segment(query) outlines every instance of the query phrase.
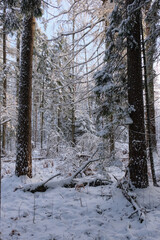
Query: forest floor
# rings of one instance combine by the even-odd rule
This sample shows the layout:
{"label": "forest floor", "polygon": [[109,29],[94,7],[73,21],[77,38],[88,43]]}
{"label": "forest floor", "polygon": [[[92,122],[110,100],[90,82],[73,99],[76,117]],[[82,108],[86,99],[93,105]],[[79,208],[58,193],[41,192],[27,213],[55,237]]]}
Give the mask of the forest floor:
{"label": "forest floor", "polygon": [[[34,193],[28,192],[24,192],[21,188],[29,184],[40,182],[46,180],[50,177],[58,172],[58,162],[48,159],[39,160],[33,161],[33,169],[34,175],[32,179],[24,177],[17,178],[14,174],[14,161],[2,162],[2,196],[1,219],[1,235],[0,240],[79,240],[144,240],[160,240],[160,188],[151,185],[146,189],[139,189],[135,190],[137,196],[137,200],[144,209],[145,215],[145,219],[141,224],[136,213],[132,215],[134,211],[131,205],[123,195],[121,189],[117,188],[117,182],[113,176],[119,179],[123,176],[124,172],[118,167],[113,166],[108,168],[107,172],[113,182],[111,185],[92,187],[87,186],[78,188],[71,188],[57,187],[54,189],[49,189],[45,192],[38,192]],[[57,181],[63,177],[58,177],[51,180],[51,182]]]}

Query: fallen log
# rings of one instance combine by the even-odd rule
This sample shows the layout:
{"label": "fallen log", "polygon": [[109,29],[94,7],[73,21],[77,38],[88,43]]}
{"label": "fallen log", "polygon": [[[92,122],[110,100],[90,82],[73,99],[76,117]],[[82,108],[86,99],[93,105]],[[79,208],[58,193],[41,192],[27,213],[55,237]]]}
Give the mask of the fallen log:
{"label": "fallen log", "polygon": [[[23,189],[24,192],[29,191],[33,193],[36,192],[45,192],[48,188],[46,185],[49,181],[56,177],[62,175],[59,173],[51,177],[45,181],[41,183],[30,185],[28,185],[24,188]],[[19,189],[17,188],[16,188],[15,191]],[[22,189],[21,187],[20,189]]]}
{"label": "fallen log", "polygon": [[[79,184],[83,184],[84,186],[88,185],[89,186],[94,186],[94,187],[102,185],[107,185],[112,183],[113,182],[108,179],[98,179],[100,178],[91,179],[85,180],[87,179],[81,179],[79,180],[75,178],[78,176],[79,172],[80,173],[89,165],[94,162],[101,160],[98,158],[99,159],[90,159],[79,168],[75,173],[71,174],[71,177],[66,178],[58,181],[56,182],[49,183],[49,181],[56,177],[60,175],[61,174],[57,174],[50,178],[44,182],[36,184],[29,185],[25,186],[24,191],[29,191],[33,193],[38,192],[43,192],[47,190],[48,188],[52,188],[52,189],[57,187],[74,188],[79,182]],[[92,155],[92,157],[91,158],[95,155],[97,151]]]}
{"label": "fallen log", "polygon": [[112,184],[112,181],[108,180],[109,179],[93,178],[88,179],[82,178],[84,179],[80,179],[80,181],[78,181],[72,180],[72,182],[68,184],[68,183],[63,185],[63,187],[68,188],[73,188],[77,186],[75,185],[83,185],[84,187],[86,186],[90,186],[94,187],[106,185]]}
{"label": "fallen log", "polygon": [[[111,181],[107,179],[96,178],[88,179],[75,179],[71,180],[71,178],[68,178],[48,184],[46,184],[52,179],[46,181],[47,183],[44,182],[43,183],[28,185],[24,188],[23,187],[23,191],[28,191],[32,193],[39,192],[44,192],[48,189],[54,189],[58,187],[71,188],[76,188],[76,185],[83,185],[84,187],[86,186],[90,186],[94,187],[107,185],[112,184],[112,181]],[[53,180],[53,177],[52,178]]]}

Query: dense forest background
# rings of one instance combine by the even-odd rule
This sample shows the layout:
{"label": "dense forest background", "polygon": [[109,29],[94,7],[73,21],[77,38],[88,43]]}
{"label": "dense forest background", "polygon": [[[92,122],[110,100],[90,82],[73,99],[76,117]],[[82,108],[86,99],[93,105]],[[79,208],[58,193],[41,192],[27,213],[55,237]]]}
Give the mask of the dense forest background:
{"label": "dense forest background", "polygon": [[[57,185],[67,188],[83,189],[87,186],[107,186],[115,181],[125,197],[131,204],[138,215],[140,222],[144,221],[144,208],[138,205],[132,193],[136,188],[144,189],[150,186],[159,187],[160,176],[159,167],[159,140],[160,136],[159,103],[159,73],[160,69],[159,62],[159,35],[160,31],[159,20],[159,0],[118,0],[114,1],[102,0],[54,0],[0,0],[0,42],[1,46],[0,69],[0,164],[1,179],[5,181],[8,176],[20,177],[17,181],[21,182],[23,177],[27,176],[31,179],[37,178],[38,185],[23,186],[23,190],[34,193],[43,192],[56,185],[49,184],[53,178],[61,176]],[[47,176],[39,176],[40,171],[45,173],[48,168]],[[108,169],[116,167],[112,173],[110,178]],[[90,176],[95,179],[85,179]]]}
{"label": "dense forest background", "polygon": [[[1,47],[2,56],[1,87],[1,141],[2,155],[13,155],[17,151],[16,169],[17,175],[26,174],[31,175],[31,156],[31,152],[38,151],[40,156],[58,156],[65,153],[69,155],[65,159],[72,158],[77,153],[89,155],[100,147],[99,155],[104,159],[104,164],[116,160],[116,154],[117,150],[116,143],[130,143],[126,150],[135,165],[137,157],[145,151],[147,155],[141,158],[150,158],[153,166],[152,152],[157,149],[155,110],[155,86],[156,75],[154,64],[159,58],[158,44],[159,26],[158,1],[140,1],[115,1],[69,1],[65,2],[59,1],[55,5],[51,2],[40,1],[36,2],[32,1],[1,1]],[[140,147],[140,141],[142,141],[142,149],[137,150],[137,146],[133,146],[136,141]],[[139,54],[135,44],[139,44]],[[125,13],[128,8],[128,15]],[[138,27],[139,31],[135,32]]]}

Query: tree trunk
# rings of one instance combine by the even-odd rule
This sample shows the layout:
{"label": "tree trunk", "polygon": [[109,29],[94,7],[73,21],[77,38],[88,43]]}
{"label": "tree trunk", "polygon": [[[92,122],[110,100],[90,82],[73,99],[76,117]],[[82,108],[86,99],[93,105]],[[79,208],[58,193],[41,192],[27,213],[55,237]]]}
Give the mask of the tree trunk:
{"label": "tree trunk", "polygon": [[[85,64],[86,68],[87,80],[87,92],[88,96],[87,101],[88,99],[88,111],[89,117],[91,120],[91,103],[90,99],[89,84],[89,75],[87,74],[89,71],[87,59],[87,50],[85,47],[85,54],[84,52],[85,56]],[[84,40],[84,45],[86,45],[85,41],[85,37],[84,39],[83,42]]]}
{"label": "tree trunk", "polygon": [[[75,43],[75,34],[73,33],[72,36],[72,41],[73,53],[72,72],[72,76],[73,86],[71,88],[72,99],[70,100],[72,101],[71,106],[71,133],[72,145],[75,146],[75,141],[76,143],[75,138],[75,87],[76,89],[75,84],[75,69],[74,62],[75,58],[74,60]],[[74,11],[75,11],[73,8],[73,14],[72,27],[72,31],[74,32],[75,30],[75,15]]]}
{"label": "tree trunk", "polygon": [[38,101],[38,97],[36,95],[35,99],[34,108],[34,116],[35,114],[34,119],[34,146],[36,149],[37,145],[37,131],[38,127],[37,129],[38,125],[38,108],[37,110],[38,106],[37,108]]}
{"label": "tree trunk", "polygon": [[[130,29],[131,39],[129,36],[127,39],[127,60],[128,82],[128,96],[129,106],[134,108],[131,113],[130,116],[133,122],[129,127],[129,172],[131,181],[134,186],[138,188],[144,188],[148,186],[147,160],[146,151],[145,135],[144,118],[143,90],[142,81],[141,53],[140,30],[141,14],[140,10],[135,10],[129,17],[131,18],[132,24],[130,24]],[[126,0],[127,7],[135,1],[133,0]],[[132,41],[136,41],[136,44]]]}
{"label": "tree trunk", "polygon": [[[111,128],[110,126],[109,141],[109,147],[110,155],[112,160],[115,160],[115,133],[113,123],[113,115],[111,114],[110,120]],[[109,13],[108,12],[104,14],[105,21],[104,24],[105,33],[107,33],[108,23],[108,15]],[[109,6],[108,4],[110,3],[106,1],[108,0],[101,0],[103,1],[103,5],[106,10]],[[105,49],[109,48],[108,47],[107,41],[105,44]],[[112,95],[111,97],[111,103],[112,101]],[[111,4],[111,1],[110,2]]]}
{"label": "tree trunk", "polygon": [[[150,126],[151,136],[150,134],[151,140],[151,145],[153,150],[155,150],[157,149],[156,132],[155,115],[154,97],[154,78],[153,61],[153,52],[149,49],[156,44],[150,41],[146,44],[146,59],[147,77],[148,84],[149,102],[149,111],[151,123]],[[146,37],[148,37],[149,36],[151,32],[151,28],[148,22],[146,22]],[[151,4],[151,1],[150,1],[146,8],[146,13],[149,9]]]}
{"label": "tree trunk", "polygon": [[33,47],[34,40],[35,24],[35,18],[32,16],[25,16],[24,19],[23,25],[24,27],[22,37],[21,63],[20,70],[19,94],[18,120],[17,139],[17,150],[16,165],[15,174],[18,176],[25,175],[29,175],[27,176],[32,177],[32,173],[31,142],[31,108],[32,78],[32,69]]}
{"label": "tree trunk", "polygon": [[42,93],[41,98],[41,109],[42,107],[41,116],[41,132],[40,139],[41,145],[41,149],[43,149],[44,134],[44,80],[43,78],[42,90],[41,95]]}
{"label": "tree trunk", "polygon": [[144,77],[145,91],[146,109],[147,120],[146,123],[148,139],[146,140],[148,141],[149,157],[151,166],[152,178],[154,186],[157,186],[156,176],[155,172],[153,156],[153,144],[151,134],[151,128],[150,111],[150,98],[148,88],[147,74],[146,59],[145,49],[144,42],[143,30],[142,21],[141,22],[141,27],[142,45],[143,58],[144,70]]}
{"label": "tree trunk", "polygon": [[17,39],[16,46],[16,52],[17,50],[16,55],[17,70],[16,74],[17,80],[16,85],[17,89],[15,90],[17,90],[16,94],[17,100],[17,104],[18,106],[18,101],[19,87],[19,77],[20,63],[20,33],[21,32],[17,31],[17,37],[16,41]]}
{"label": "tree trunk", "polygon": [[[6,111],[7,97],[6,93],[7,91],[7,86],[6,69],[6,29],[5,25],[6,11],[6,6],[4,2],[3,17],[3,24],[4,22],[3,27],[3,106]],[[5,123],[3,124],[2,137],[2,152],[5,153],[6,143],[6,131],[7,123]]]}

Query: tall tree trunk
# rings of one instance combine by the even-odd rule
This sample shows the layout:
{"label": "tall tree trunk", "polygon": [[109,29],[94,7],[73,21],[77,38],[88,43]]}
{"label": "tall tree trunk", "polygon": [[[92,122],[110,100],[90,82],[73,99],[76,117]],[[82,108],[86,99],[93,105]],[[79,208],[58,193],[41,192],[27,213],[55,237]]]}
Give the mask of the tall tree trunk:
{"label": "tall tree trunk", "polygon": [[[111,125],[109,135],[109,147],[110,155],[112,160],[115,160],[115,133],[113,123],[113,116],[111,113],[110,121],[109,119]],[[110,12],[106,12],[104,15],[105,20],[104,25],[105,33],[107,32],[108,24],[108,19],[107,21],[109,13]],[[108,10],[109,4],[110,2],[111,4],[111,0],[109,3],[107,0],[101,0],[103,1],[103,5],[106,11],[107,8]],[[108,47],[107,41],[105,44],[105,49],[109,48]],[[112,97],[111,95],[111,99],[112,101]]]}
{"label": "tall tree trunk", "polygon": [[[89,77],[87,73],[89,72],[87,58],[87,50],[85,47],[85,61],[86,71],[87,77],[86,75],[87,79],[87,87],[88,99],[87,97],[88,103],[88,111],[89,117],[91,120],[91,104],[90,100],[89,85]],[[83,40],[84,41],[84,45],[86,45],[85,41],[85,37]]]}
{"label": "tall tree trunk", "polygon": [[41,145],[41,149],[43,149],[44,134],[44,78],[43,80],[42,88],[42,92],[41,95],[42,93],[41,100],[41,106],[42,110],[41,113],[41,133],[40,137]]}
{"label": "tall tree trunk", "polygon": [[17,68],[16,75],[17,79],[16,86],[17,90],[16,88],[17,93],[16,91],[17,104],[18,106],[18,101],[19,87],[19,77],[20,63],[20,33],[21,32],[17,31],[17,37],[16,41],[17,39],[16,46],[16,60]]}
{"label": "tall tree trunk", "polygon": [[[4,21],[3,28],[3,105],[4,109],[6,109],[7,99],[7,94],[6,96],[7,90],[7,86],[6,69],[6,29],[5,25],[6,11],[6,6],[4,2],[3,17],[3,23]],[[5,123],[3,124],[2,137],[2,149],[3,153],[5,153],[6,143],[6,133],[7,123]]]}
{"label": "tall tree trunk", "polygon": [[15,172],[16,176],[27,175],[32,178],[32,173],[31,140],[31,109],[32,77],[32,69],[33,47],[34,40],[35,24],[35,18],[32,16],[24,16],[23,26],[24,26],[22,37],[21,61],[20,71],[19,94],[19,99],[18,118],[17,141],[17,148],[16,167]]}
{"label": "tall tree trunk", "polygon": [[151,134],[151,128],[150,111],[150,106],[149,101],[150,103],[150,98],[148,88],[147,74],[146,57],[145,51],[144,38],[143,29],[142,20],[141,22],[141,27],[142,45],[143,58],[144,70],[144,74],[145,92],[146,108],[147,122],[146,126],[147,128],[147,136],[148,134],[147,142],[148,140],[149,157],[151,166],[152,178],[154,186],[157,186],[156,176],[155,172],[153,156],[153,152],[152,143],[153,145]]}
{"label": "tall tree trunk", "polygon": [[[149,109],[150,119],[151,125],[150,123],[150,128],[151,136],[150,134],[151,140],[151,145],[153,150],[155,150],[157,149],[156,132],[155,115],[154,95],[154,80],[153,59],[153,52],[149,50],[155,45],[155,42],[151,41],[149,41],[146,45],[146,59],[147,77],[148,86],[149,100]],[[149,23],[147,21],[146,23],[146,37],[148,37],[149,36],[151,32],[151,28]],[[149,9],[151,4],[151,1],[150,1],[146,8],[146,13]]]}
{"label": "tall tree trunk", "polygon": [[72,76],[73,86],[71,88],[72,99],[70,100],[72,101],[71,106],[71,116],[72,114],[71,119],[71,137],[73,146],[75,146],[75,73],[74,58],[75,42],[75,33],[74,35],[75,27],[75,17],[74,8],[73,10],[73,14],[72,31],[73,31],[72,38],[73,53],[72,72]]}
{"label": "tall tree trunk", "polygon": [[[131,38],[127,37],[127,60],[128,82],[128,96],[129,106],[134,108],[130,115],[133,122],[129,127],[129,172],[131,181],[135,187],[140,188],[144,188],[148,186],[147,158],[146,153],[145,133],[144,120],[144,113],[143,94],[142,77],[141,54],[140,26],[141,20],[141,14],[140,10],[135,10],[129,17],[131,18],[132,24],[130,24],[130,30]],[[127,7],[135,1],[133,0],[126,0]],[[136,41],[136,44],[132,41]]]}
{"label": "tall tree trunk", "polygon": [[34,104],[34,146],[36,149],[37,145],[37,137],[38,123],[38,109],[37,105],[39,100],[37,95],[34,100],[35,101]]}

